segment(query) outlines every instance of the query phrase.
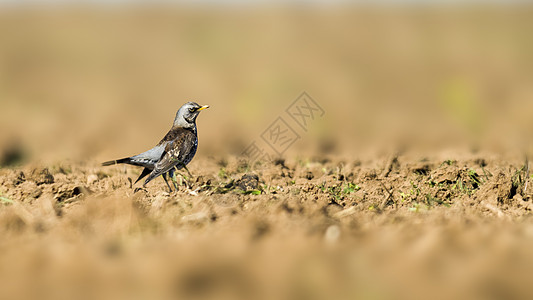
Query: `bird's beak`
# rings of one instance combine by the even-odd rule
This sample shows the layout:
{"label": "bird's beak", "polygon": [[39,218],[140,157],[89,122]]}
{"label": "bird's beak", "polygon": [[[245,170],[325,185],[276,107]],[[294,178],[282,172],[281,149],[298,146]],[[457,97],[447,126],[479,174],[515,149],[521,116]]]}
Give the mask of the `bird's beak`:
{"label": "bird's beak", "polygon": [[200,108],[196,110],[199,111],[209,108],[209,105],[205,105]]}

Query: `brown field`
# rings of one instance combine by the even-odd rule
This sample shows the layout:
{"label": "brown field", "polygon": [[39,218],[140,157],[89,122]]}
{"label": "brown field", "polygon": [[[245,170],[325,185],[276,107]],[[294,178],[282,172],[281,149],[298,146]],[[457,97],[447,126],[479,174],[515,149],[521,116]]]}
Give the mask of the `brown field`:
{"label": "brown field", "polygon": [[[533,11],[531,5],[422,8],[381,7],[263,8],[147,7],[143,8],[99,7],[5,9],[0,16],[0,299],[532,299],[531,272],[533,268],[533,179],[527,157],[533,153],[533,42]],[[142,170],[131,166],[100,167],[102,161],[133,155],[152,147],[167,131],[177,109],[189,99],[212,106],[198,117],[199,151],[189,167],[193,177],[170,194],[159,177],[142,189],[132,183]],[[251,163],[239,154],[279,116],[302,91],[307,91],[326,112],[303,129],[290,122],[301,138],[282,155]]]}

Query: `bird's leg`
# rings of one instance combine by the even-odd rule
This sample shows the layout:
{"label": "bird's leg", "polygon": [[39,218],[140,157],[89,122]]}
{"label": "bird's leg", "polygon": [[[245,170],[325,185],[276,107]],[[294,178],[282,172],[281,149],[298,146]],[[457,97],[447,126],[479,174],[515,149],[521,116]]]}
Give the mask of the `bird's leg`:
{"label": "bird's leg", "polygon": [[[179,167],[180,167],[184,168],[187,172],[189,176],[189,178],[192,178],[192,175],[183,162],[178,162],[178,163],[175,167],[177,171]],[[182,180],[185,181],[186,184],[189,189],[191,186],[189,182],[187,177],[180,173],[181,176],[180,181],[180,185],[184,184],[183,183]]]}
{"label": "bird's leg", "polygon": [[165,173],[163,173],[162,176],[165,181],[166,184],[169,189],[169,192],[172,193],[172,190],[167,180],[167,174]]}
{"label": "bird's leg", "polygon": [[178,187],[176,178],[175,169],[176,168],[172,168],[168,173],[171,180],[173,184],[176,191],[178,191]]}
{"label": "bird's leg", "polygon": [[185,164],[182,163],[183,168],[186,170],[190,178],[192,179],[193,176],[192,175],[188,169]]}
{"label": "bird's leg", "polygon": [[182,179],[183,177],[183,181],[185,181],[186,185],[189,189],[191,188],[191,184],[189,183],[189,179],[192,179],[192,175],[191,174],[187,168],[184,164],[181,164],[185,169],[188,173],[189,177],[187,177],[182,174],[181,175]]}

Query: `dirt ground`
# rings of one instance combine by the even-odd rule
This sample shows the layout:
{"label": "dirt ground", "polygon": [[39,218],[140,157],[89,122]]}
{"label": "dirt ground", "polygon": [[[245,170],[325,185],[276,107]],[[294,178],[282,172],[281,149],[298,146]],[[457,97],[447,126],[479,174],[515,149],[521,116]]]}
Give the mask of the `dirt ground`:
{"label": "dirt ground", "polygon": [[[533,299],[533,219],[533,180],[526,154],[533,158],[533,42],[533,10],[531,5],[414,6],[285,6],[281,7],[137,6],[117,6],[31,7],[0,8],[0,299]],[[132,184],[142,170],[131,166],[102,167],[101,162],[139,153],[156,144],[169,128],[177,109],[188,100],[212,106],[198,117],[199,152],[188,166],[193,176],[182,180],[178,191],[169,193],[163,180],[157,177],[144,189]],[[238,154],[278,118],[284,117],[301,137],[279,158],[264,162],[246,162]],[[285,111],[304,90],[322,107],[324,114],[302,129],[290,119]]]}
{"label": "dirt ground", "polygon": [[216,299],[374,299],[421,298],[516,299],[533,297],[529,273],[533,265],[533,233],[531,187],[533,183],[524,162],[504,162],[487,155],[470,153],[459,159],[415,159],[408,155],[396,154],[370,161],[343,161],[325,156],[320,160],[304,159],[249,163],[236,157],[200,159],[190,167],[193,177],[181,182],[179,191],[169,193],[161,177],[142,189],[131,185],[140,172],[140,168],[120,166],[107,167],[70,163],[46,166],[5,168],[0,171],[1,201],[0,276],[3,280],[0,298],[79,299],[155,298]]}

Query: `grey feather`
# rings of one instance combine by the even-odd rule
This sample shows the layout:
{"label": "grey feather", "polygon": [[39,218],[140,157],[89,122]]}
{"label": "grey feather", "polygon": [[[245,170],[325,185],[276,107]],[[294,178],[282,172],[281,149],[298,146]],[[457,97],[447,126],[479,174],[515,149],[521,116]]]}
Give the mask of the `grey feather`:
{"label": "grey feather", "polygon": [[102,165],[106,166],[123,163],[132,165],[141,166],[145,168],[139,177],[136,182],[148,174],[148,178],[144,182],[143,186],[156,177],[163,175],[164,180],[167,173],[172,177],[175,168],[180,169],[186,166],[193,158],[196,152],[198,144],[196,124],[196,119],[200,111],[209,106],[201,106],[193,102],[187,102],[177,112],[171,129],[157,145],[151,149],[137,155],[117,160],[104,162]]}

